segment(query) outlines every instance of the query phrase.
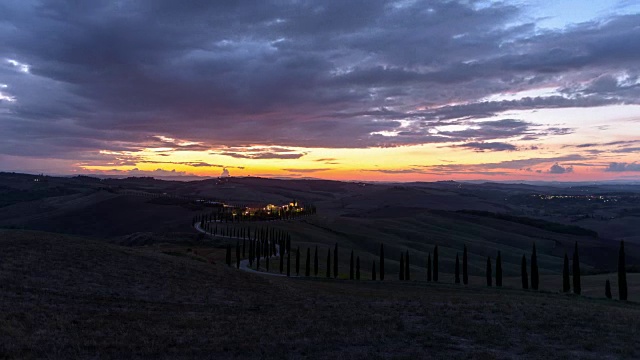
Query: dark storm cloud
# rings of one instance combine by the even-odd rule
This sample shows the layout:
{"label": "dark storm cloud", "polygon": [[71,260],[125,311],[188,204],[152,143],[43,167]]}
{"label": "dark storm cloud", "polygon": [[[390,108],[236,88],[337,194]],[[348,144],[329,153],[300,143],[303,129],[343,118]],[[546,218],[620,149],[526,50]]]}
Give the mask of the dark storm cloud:
{"label": "dark storm cloud", "polygon": [[[453,125],[491,116],[510,110],[592,106],[638,103],[640,93],[637,84],[640,47],[630,45],[640,43],[640,15],[617,16],[600,23],[583,23],[561,31],[537,31],[535,24],[523,22],[519,7],[503,3],[477,7],[474,2],[432,1],[319,1],[297,2],[265,1],[158,1],[113,2],[35,1],[0,2],[0,85],[0,147],[1,154],[80,159],[90,150],[135,151],[148,147],[170,147],[176,150],[211,150],[221,146],[364,147],[453,142],[498,144],[518,135],[530,140],[570,133],[570,128],[534,126],[515,119],[464,130],[435,133],[428,130],[448,120]],[[483,101],[489,95],[557,85],[561,75],[563,86],[559,95],[503,101]],[[272,152],[250,153],[227,151],[222,155],[260,159],[297,159],[305,154]],[[627,78],[615,77],[625,71]]]}

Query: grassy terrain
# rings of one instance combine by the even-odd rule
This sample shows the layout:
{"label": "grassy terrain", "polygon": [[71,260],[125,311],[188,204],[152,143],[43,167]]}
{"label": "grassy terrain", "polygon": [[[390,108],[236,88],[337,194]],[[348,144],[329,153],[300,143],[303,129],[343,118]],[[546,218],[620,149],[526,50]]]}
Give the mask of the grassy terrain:
{"label": "grassy terrain", "polygon": [[[465,288],[451,284],[428,284],[418,281],[405,282],[389,281],[384,282],[277,278],[244,273],[223,265],[224,250],[204,243],[184,244],[157,244],[140,248],[121,247],[87,239],[37,232],[0,230],[0,351],[0,358],[227,358],[244,357],[267,358],[420,358],[428,357],[507,358],[637,358],[640,354],[638,341],[640,308],[637,304],[510,289],[488,289],[478,284]],[[630,298],[638,298],[635,287]],[[632,285],[640,279],[630,278]],[[542,277],[543,284],[552,280]],[[585,289],[590,282],[585,278]]]}

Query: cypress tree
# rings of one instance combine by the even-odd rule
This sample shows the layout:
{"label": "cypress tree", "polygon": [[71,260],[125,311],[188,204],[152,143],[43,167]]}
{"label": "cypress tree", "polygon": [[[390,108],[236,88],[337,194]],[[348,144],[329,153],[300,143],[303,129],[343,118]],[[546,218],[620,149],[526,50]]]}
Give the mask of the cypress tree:
{"label": "cypress tree", "polygon": [[430,253],[428,254],[427,265],[427,281],[430,282],[432,281],[432,266]]}
{"label": "cypress tree", "polygon": [[399,280],[404,280],[404,271],[405,273],[404,264],[404,255],[401,251],[400,265],[399,278]]}
{"label": "cypress tree", "polygon": [[296,276],[299,276],[300,270],[300,256],[299,245],[296,249]]}
{"label": "cypress tree", "polygon": [[522,289],[528,289],[528,282],[527,265],[526,258],[524,254],[522,257],[521,270]]}
{"label": "cypress tree", "polygon": [[352,249],[350,259],[350,280],[353,280],[354,278],[354,254]]}
{"label": "cypress tree", "polygon": [[289,278],[290,274],[291,267],[290,269],[291,256],[291,253],[289,252],[287,252],[287,259],[286,274]]}
{"label": "cypress tree", "polygon": [[334,278],[337,278],[338,274],[338,245],[336,241],[334,248],[334,262],[333,274]]}
{"label": "cypress tree", "polygon": [[492,286],[492,267],[491,263],[490,256],[487,257],[486,274],[487,286],[490,287]]}
{"label": "cypress tree", "polygon": [[305,272],[305,276],[308,277],[310,276],[311,259],[310,254],[310,248],[307,248],[306,263]]}
{"label": "cypress tree", "polygon": [[609,279],[606,280],[605,289],[605,296],[609,299],[613,298],[612,297],[611,288]]}
{"label": "cypress tree", "polygon": [[577,241],[576,240],[575,247],[573,257],[573,283],[574,293],[580,295],[581,293],[581,286],[579,258]]}
{"label": "cypress tree", "polygon": [[[384,252],[384,248],[383,243],[381,243],[380,248],[380,261],[379,259],[380,265],[380,279],[381,281],[384,280],[385,274],[385,269]],[[375,261],[374,263],[374,269],[375,267]]]}
{"label": "cypress tree", "polygon": [[462,266],[463,278],[463,284],[466,285],[468,284],[468,277],[467,250],[466,244],[464,245],[463,256],[463,262]]}
{"label": "cypress tree", "polygon": [[318,274],[319,269],[318,252],[318,248],[316,245],[315,249],[314,258],[314,276],[317,276]]}
{"label": "cypress tree", "polygon": [[533,247],[531,259],[531,288],[534,290],[538,290],[539,286],[539,277],[537,261],[537,256],[535,243],[534,242]]}
{"label": "cypress tree", "polygon": [[239,269],[240,263],[240,248],[239,241],[237,241],[236,246],[236,263],[237,269]]}
{"label": "cypress tree", "polygon": [[356,261],[356,280],[360,280],[360,263],[359,256],[357,256]]}
{"label": "cypress tree", "polygon": [[565,253],[564,257],[563,276],[563,292],[566,292],[565,293],[570,291],[570,280],[569,261],[568,256],[566,252]]}
{"label": "cypress tree", "polygon": [[410,268],[409,253],[407,249],[405,259],[405,280],[410,280]]}
{"label": "cypress tree", "polygon": [[457,253],[456,252],[455,270],[455,283],[458,284],[460,283],[460,270],[459,257]]}
{"label": "cypress tree", "polygon": [[226,255],[226,262],[227,266],[231,266],[231,249],[230,244],[227,244]]}
{"label": "cypress tree", "polygon": [[372,265],[372,280],[375,281],[376,279],[376,269],[375,260],[373,260]]}
{"label": "cypress tree", "polygon": [[438,246],[436,245],[434,249],[433,268],[433,280],[434,282],[438,282]]}
{"label": "cypress tree", "polygon": [[501,254],[499,250],[498,253],[496,260],[496,286],[498,287],[502,287],[502,267]]}
{"label": "cypress tree", "polygon": [[625,301],[627,300],[628,292],[627,286],[626,267],[626,263],[624,245],[624,241],[621,241],[620,246],[619,252],[618,267],[618,279],[619,295],[619,299]]}
{"label": "cypress tree", "polygon": [[260,244],[261,243],[257,242],[257,249],[256,266],[256,270],[259,271],[261,255],[260,256],[261,251],[260,248]]}
{"label": "cypress tree", "polygon": [[326,269],[326,277],[329,278],[331,277],[331,250],[332,249],[328,248],[327,258]]}

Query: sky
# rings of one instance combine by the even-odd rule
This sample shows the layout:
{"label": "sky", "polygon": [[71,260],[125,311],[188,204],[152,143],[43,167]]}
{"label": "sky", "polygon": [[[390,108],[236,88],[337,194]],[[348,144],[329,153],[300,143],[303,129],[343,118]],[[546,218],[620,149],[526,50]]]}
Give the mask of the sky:
{"label": "sky", "polygon": [[605,0],[457,1],[293,1],[178,1],[156,0],[122,1],[5,0],[0,3],[0,170],[58,175],[187,176],[249,176],[384,181],[488,180],[493,181],[571,181],[640,180],[640,1]]}

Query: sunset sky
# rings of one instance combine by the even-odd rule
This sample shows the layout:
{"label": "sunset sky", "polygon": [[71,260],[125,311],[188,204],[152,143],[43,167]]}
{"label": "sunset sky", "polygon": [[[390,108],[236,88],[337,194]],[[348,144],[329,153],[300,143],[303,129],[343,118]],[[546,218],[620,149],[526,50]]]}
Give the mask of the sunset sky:
{"label": "sunset sky", "polygon": [[616,1],[386,1],[62,1],[3,0],[0,4],[0,170],[32,173],[152,176],[219,176],[225,168],[232,176],[305,177],[347,180],[404,181],[473,180],[540,180],[547,181],[640,180],[640,1]]}

